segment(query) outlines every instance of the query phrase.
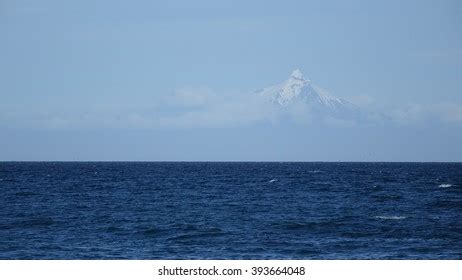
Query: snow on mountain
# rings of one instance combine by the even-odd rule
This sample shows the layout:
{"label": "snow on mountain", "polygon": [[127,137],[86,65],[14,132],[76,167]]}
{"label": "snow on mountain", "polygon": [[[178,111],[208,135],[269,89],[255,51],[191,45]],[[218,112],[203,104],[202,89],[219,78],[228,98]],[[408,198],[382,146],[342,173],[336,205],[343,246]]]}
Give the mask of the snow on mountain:
{"label": "snow on mountain", "polygon": [[331,95],[325,90],[315,85],[309,80],[304,78],[300,70],[297,69],[293,71],[289,78],[285,81],[279,84],[265,88],[258,92],[261,96],[268,98],[274,103],[277,103],[282,106],[287,106],[297,101],[302,100],[309,103],[313,102],[330,108],[345,107],[352,107],[356,106],[347,101]]}
{"label": "snow on mountain", "polygon": [[283,82],[279,84],[265,88],[257,92],[261,97],[284,110],[289,110],[293,107],[301,104],[307,106],[307,107],[311,113],[332,116],[332,117],[348,119],[355,118],[360,114],[358,107],[349,101],[336,97],[330,94],[325,90],[314,84],[308,79],[305,79],[299,69],[293,71],[289,78]]}

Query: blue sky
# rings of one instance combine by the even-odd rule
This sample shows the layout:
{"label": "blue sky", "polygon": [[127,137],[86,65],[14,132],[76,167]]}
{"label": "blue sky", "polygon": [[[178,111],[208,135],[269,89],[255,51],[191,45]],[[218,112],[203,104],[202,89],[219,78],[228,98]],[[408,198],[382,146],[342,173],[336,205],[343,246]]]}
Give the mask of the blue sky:
{"label": "blue sky", "polygon": [[[462,79],[462,5],[459,1],[38,1],[5,0],[0,3],[0,101],[0,160],[338,160],[414,160],[461,161],[462,95],[460,83]],[[243,118],[254,108],[241,105],[241,97],[267,86],[283,81],[298,67],[306,76],[336,96],[350,100],[370,110],[390,115],[396,121],[385,128],[364,130],[331,127],[323,128],[291,127],[289,136],[284,141],[294,142],[292,146],[280,147],[277,141],[259,146],[267,130],[278,138],[280,126],[252,129],[252,117]],[[159,127],[151,124],[168,115],[182,119],[199,106],[207,113],[199,125],[189,120],[185,124]],[[341,149],[333,151],[323,137],[335,137],[336,133],[351,140],[348,153]],[[384,140],[383,144],[375,146],[366,139],[361,145],[357,139],[362,132]],[[236,116],[222,123],[215,113],[224,111],[224,103]],[[404,143],[392,139],[420,143],[403,153],[400,149]],[[313,139],[313,132],[321,138],[305,147],[306,139]],[[366,143],[371,143],[370,151],[363,150]],[[229,136],[215,138],[216,133]],[[244,148],[249,143],[252,153]],[[434,139],[436,132],[441,139]]]}

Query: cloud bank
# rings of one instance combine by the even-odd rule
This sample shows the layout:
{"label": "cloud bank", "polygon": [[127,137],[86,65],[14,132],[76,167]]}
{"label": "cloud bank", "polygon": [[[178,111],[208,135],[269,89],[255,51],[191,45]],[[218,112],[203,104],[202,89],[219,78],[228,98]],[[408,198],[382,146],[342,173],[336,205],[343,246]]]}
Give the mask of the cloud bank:
{"label": "cloud bank", "polygon": [[[309,126],[314,123],[330,126],[352,126],[362,124],[361,120],[355,119],[346,119],[330,116],[317,117],[310,107],[302,103],[295,104],[289,108],[281,108],[260,98],[257,94],[231,93],[219,94],[207,88],[183,88],[151,105],[139,109],[120,106],[116,108],[73,108],[68,110],[48,108],[38,111],[28,110],[21,108],[3,108],[0,112],[0,123],[5,127],[17,127],[55,129],[93,128],[136,129],[174,129],[207,128],[246,126],[262,123],[270,123],[293,122]],[[364,109],[368,106],[361,107],[368,125],[377,125],[385,123],[403,126],[410,125],[419,125],[429,123],[452,124],[462,124],[462,105],[448,102],[443,102],[435,104],[408,104],[389,108],[379,112]]]}
{"label": "cloud bank", "polygon": [[368,126],[377,126],[385,124],[400,125],[419,125],[429,123],[462,124],[462,105],[446,102],[431,104],[396,104],[392,107],[379,110],[370,110],[370,105],[375,103],[374,99],[367,95],[352,96],[349,100],[336,97],[304,77],[300,70],[296,70],[284,81],[255,92],[218,92],[206,87],[186,87],[178,89],[171,94],[131,107],[120,101],[115,104],[91,104],[91,107],[47,108],[36,109],[24,108],[0,108],[0,124],[4,126],[19,127],[57,129],[90,128],[139,129],[172,129],[213,128],[247,126],[265,123],[275,124],[290,123],[339,127]]}

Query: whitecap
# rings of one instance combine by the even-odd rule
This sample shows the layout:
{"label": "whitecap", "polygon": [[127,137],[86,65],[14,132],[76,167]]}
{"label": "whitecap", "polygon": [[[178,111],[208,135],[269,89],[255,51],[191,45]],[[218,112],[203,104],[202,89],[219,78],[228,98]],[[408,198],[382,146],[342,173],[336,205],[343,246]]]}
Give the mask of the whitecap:
{"label": "whitecap", "polygon": [[440,184],[439,187],[442,188],[448,188],[454,186],[451,184]]}
{"label": "whitecap", "polygon": [[391,220],[398,220],[405,219],[408,217],[404,216],[375,216],[374,218],[378,219]]}
{"label": "whitecap", "polygon": [[267,182],[271,183],[278,181],[276,180],[278,179],[273,179]]}
{"label": "whitecap", "polygon": [[319,170],[313,170],[309,171],[309,173],[323,173],[323,171]]}

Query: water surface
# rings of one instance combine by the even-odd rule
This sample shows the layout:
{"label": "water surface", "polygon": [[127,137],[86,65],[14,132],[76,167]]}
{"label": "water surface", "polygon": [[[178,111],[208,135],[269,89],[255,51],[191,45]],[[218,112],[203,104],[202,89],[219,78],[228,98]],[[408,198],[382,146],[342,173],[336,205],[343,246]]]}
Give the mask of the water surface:
{"label": "water surface", "polygon": [[36,163],[2,162],[0,168],[0,259],[462,259],[462,164],[458,163],[164,163],[132,162],[102,163],[88,162],[64,163],[60,162]]}

